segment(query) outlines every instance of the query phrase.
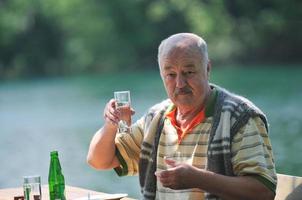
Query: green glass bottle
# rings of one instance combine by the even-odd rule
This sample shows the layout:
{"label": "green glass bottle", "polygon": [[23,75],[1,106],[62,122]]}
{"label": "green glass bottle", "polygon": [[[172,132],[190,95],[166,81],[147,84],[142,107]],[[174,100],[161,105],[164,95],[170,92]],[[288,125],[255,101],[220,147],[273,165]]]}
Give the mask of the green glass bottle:
{"label": "green glass bottle", "polygon": [[57,151],[53,151],[49,154],[51,155],[51,159],[50,164],[48,181],[49,187],[49,199],[52,200],[66,200],[65,193],[65,180],[61,169],[60,162],[58,157],[58,153]]}

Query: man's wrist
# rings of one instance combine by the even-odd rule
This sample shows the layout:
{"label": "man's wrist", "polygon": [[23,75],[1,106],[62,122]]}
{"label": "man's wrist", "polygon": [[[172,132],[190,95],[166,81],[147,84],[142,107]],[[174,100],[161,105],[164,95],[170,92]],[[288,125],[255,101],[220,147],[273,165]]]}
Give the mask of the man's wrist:
{"label": "man's wrist", "polygon": [[202,169],[196,169],[197,171],[196,176],[194,178],[194,187],[197,188],[204,190],[206,185],[209,184],[210,177],[212,176],[212,172],[210,171],[209,171]]}
{"label": "man's wrist", "polygon": [[105,122],[104,127],[105,130],[112,132],[117,132],[118,125],[114,124],[110,122]]}

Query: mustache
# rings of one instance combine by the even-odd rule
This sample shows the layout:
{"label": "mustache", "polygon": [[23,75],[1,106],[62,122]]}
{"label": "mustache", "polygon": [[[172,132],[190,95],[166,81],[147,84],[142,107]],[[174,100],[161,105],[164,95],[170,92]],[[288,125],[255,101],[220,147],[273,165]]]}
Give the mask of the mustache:
{"label": "mustache", "polygon": [[181,95],[188,94],[192,92],[190,88],[189,87],[185,87],[183,88],[176,88],[174,94],[175,95]]}

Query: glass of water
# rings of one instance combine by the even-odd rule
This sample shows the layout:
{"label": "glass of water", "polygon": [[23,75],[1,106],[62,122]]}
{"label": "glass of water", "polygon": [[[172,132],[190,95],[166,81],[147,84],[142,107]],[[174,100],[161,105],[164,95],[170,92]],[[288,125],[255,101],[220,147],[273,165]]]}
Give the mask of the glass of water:
{"label": "glass of water", "polygon": [[120,120],[118,126],[118,132],[122,133],[123,132],[129,133],[130,132],[131,120],[131,106],[130,95],[130,91],[116,91],[115,93],[114,91],[114,96],[116,103],[115,107],[119,110],[120,114]]}
{"label": "glass of water", "polygon": [[185,156],[187,155],[179,151],[176,151],[174,154],[166,156],[164,156],[164,159],[167,159],[174,160],[176,165],[178,165],[184,163],[191,165],[192,165],[192,159],[191,155],[190,157]]}
{"label": "glass of water", "polygon": [[25,176],[23,177],[24,183],[23,181],[24,199],[27,200],[40,200],[42,199],[41,186],[41,177],[38,175],[34,175],[36,176]]}

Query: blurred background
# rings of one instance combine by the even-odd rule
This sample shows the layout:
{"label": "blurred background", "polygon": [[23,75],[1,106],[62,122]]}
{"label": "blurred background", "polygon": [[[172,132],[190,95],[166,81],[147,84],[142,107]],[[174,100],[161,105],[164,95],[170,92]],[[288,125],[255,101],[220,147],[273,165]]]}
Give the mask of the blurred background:
{"label": "blurred background", "polygon": [[115,90],[131,90],[132,104],[136,111],[135,120],[142,116],[150,106],[166,98],[165,92],[158,72],[157,59],[157,48],[161,40],[172,34],[180,32],[193,32],[201,36],[207,41],[213,68],[211,75],[211,81],[249,98],[268,115],[270,126],[270,136],[275,156],[277,172],[293,175],[302,176],[302,144],[302,114],[301,110],[302,94],[302,2],[297,0],[259,0],[251,1],[229,0],[193,0],[189,1],[177,0],[133,0],[129,1],[115,0],[90,1],[70,0],[53,1],[49,0],[0,0],[0,160],[2,161],[0,169],[0,188],[17,187],[22,186],[22,176],[37,174],[42,175],[42,184],[47,184],[50,151],[58,149],[61,164],[67,185],[77,186],[109,193],[127,193],[132,197],[139,198],[138,176],[119,178],[113,171],[97,171],[89,167],[86,162],[86,156],[90,139],[103,123],[102,115],[105,104],[112,97]]}

